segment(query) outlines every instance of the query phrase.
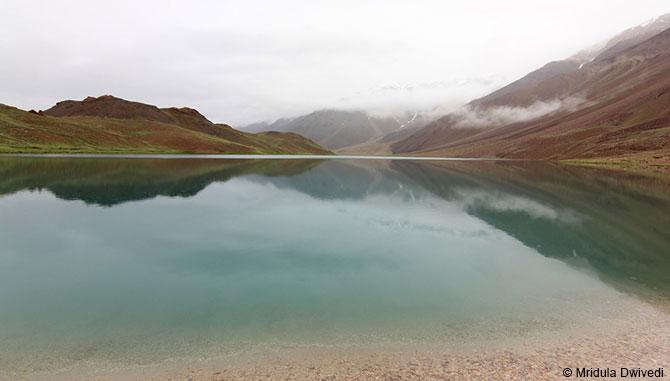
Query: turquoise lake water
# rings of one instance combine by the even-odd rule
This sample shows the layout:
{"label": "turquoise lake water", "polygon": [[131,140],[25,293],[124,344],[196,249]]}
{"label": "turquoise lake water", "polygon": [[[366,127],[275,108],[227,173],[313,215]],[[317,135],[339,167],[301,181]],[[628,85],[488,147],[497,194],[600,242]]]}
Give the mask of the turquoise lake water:
{"label": "turquoise lake water", "polygon": [[466,345],[551,334],[602,324],[630,299],[647,301],[668,298],[670,287],[670,181],[652,177],[554,165],[507,162],[462,162],[365,160],[278,160],[1,157],[0,162],[0,375],[56,370],[91,361],[118,364],[146,364],[184,356],[201,356],[270,345],[296,346],[435,341]]}

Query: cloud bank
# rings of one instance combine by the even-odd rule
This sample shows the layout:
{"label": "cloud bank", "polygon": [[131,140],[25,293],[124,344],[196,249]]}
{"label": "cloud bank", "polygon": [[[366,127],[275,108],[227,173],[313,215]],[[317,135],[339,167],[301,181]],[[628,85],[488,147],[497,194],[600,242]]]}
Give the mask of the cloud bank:
{"label": "cloud bank", "polygon": [[462,128],[472,128],[495,127],[516,123],[528,121],[560,111],[574,111],[585,102],[585,99],[580,97],[570,97],[562,99],[555,99],[547,101],[537,101],[527,107],[514,107],[504,106],[487,108],[483,109],[470,106],[464,106],[453,113],[458,120],[455,127]]}
{"label": "cloud bank", "polygon": [[[244,0],[142,0],[91,1],[87,0],[3,0],[0,15],[0,102],[28,109],[46,109],[62,99],[77,99],[108,94],[161,106],[188,106],[196,108],[213,121],[236,125],[304,114],[321,108],[360,108],[384,111],[399,109],[432,109],[437,106],[464,104],[555,59],[560,59],[650,18],[667,12],[667,0],[632,2],[628,0],[512,0],[505,2],[489,0],[452,1],[360,0]],[[514,110],[500,110],[499,114],[515,114]],[[602,9],[608,9],[607,17],[602,17]],[[485,82],[492,77],[496,83]]]}

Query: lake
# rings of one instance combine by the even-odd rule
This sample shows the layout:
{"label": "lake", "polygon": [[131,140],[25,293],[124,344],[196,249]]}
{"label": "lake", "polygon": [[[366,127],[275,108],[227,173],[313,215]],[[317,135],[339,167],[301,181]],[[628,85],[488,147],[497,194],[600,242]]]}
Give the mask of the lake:
{"label": "lake", "polygon": [[670,293],[670,182],[667,178],[551,164],[497,161],[327,160],[308,159],[138,158],[0,157],[0,379],[37,378],[85,368],[122,369],[182,360],[304,348],[405,347],[437,345],[456,348],[512,347],[538,341],[581,336],[630,322],[631,312],[667,315],[666,302]]}

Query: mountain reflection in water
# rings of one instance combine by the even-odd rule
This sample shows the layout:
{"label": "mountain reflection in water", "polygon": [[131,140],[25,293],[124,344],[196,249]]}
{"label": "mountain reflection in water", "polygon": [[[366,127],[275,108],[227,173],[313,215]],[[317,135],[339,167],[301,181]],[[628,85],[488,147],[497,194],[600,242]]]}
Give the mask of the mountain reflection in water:
{"label": "mountain reflection in water", "polygon": [[58,158],[0,157],[0,197],[23,191],[47,190],[62,200],[80,200],[90,205],[106,207],[163,196],[172,197],[193,197],[212,184],[239,177],[285,189],[291,189],[317,199],[330,200],[359,200],[377,195],[393,195],[412,200],[432,195],[447,201],[545,256],[559,259],[574,267],[596,272],[601,279],[621,289],[642,295],[667,297],[670,287],[670,194],[670,180],[603,170],[536,163],[451,161],[260,160]]}

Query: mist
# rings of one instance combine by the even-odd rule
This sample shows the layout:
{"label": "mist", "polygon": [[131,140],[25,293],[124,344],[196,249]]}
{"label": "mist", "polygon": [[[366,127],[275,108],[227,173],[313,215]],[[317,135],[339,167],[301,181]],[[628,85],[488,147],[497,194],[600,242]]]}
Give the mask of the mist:
{"label": "mist", "polygon": [[472,128],[495,127],[532,120],[543,116],[562,111],[575,111],[577,108],[585,103],[585,98],[579,97],[569,97],[562,99],[556,99],[545,101],[537,101],[526,107],[514,107],[504,106],[484,108],[479,108],[468,105],[461,107],[452,113],[458,120],[455,127],[462,128]]}
{"label": "mist", "polygon": [[[109,2],[78,0],[4,0],[0,17],[0,102],[26,109],[45,109],[64,99],[79,99],[106,94],[166,107],[194,106],[211,120],[237,125],[298,115],[325,108],[356,108],[379,112],[432,109],[463,104],[488,93],[553,60],[565,58],[620,31],[668,11],[667,0],[651,0],[633,3],[627,0],[595,0],[586,2],[574,0],[518,0],[506,2],[479,0],[448,2],[433,0],[414,2],[396,0],[326,1],[288,0],[281,2],[261,0],[236,1],[124,0]],[[519,110],[501,110],[502,114],[513,114]]]}

